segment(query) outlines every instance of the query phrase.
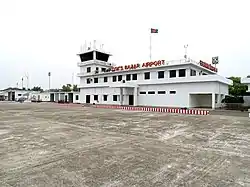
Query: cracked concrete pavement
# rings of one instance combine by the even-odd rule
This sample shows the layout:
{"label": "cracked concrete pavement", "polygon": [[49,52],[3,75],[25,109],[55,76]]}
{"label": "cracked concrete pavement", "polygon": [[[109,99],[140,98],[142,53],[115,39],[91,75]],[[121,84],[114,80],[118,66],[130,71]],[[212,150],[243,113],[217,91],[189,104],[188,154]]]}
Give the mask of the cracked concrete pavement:
{"label": "cracked concrete pavement", "polygon": [[47,186],[51,187],[58,186],[91,186],[112,187],[117,186],[121,187],[136,186],[193,186],[250,186],[250,118],[217,115],[203,116],[195,116],[136,111],[127,111],[108,109],[40,103],[0,103],[0,187],[16,186],[21,187],[35,186],[40,187]]}

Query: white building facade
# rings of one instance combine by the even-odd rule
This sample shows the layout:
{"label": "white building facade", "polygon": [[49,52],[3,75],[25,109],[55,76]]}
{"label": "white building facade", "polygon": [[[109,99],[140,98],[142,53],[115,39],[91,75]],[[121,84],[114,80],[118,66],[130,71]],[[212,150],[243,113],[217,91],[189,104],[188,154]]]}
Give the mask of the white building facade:
{"label": "white building facade", "polygon": [[8,88],[4,90],[2,90],[0,96],[1,94],[4,98],[4,100],[11,101],[16,101],[20,99],[21,98],[29,99],[31,94],[33,91],[28,90],[24,90],[17,88]]}
{"label": "white building facade", "polygon": [[244,78],[241,80],[241,83],[245,84],[249,87],[248,88],[247,92],[250,92],[250,76],[248,76]]}
{"label": "white building facade", "polygon": [[228,93],[228,86],[233,82],[217,74],[217,69],[209,64],[201,61],[197,62],[188,59],[171,61],[159,60],[151,62],[135,63],[123,66],[114,67],[108,61],[110,54],[105,53],[97,50],[90,50],[83,53],[79,54],[81,61],[77,64],[80,68],[80,73],[77,74],[80,78],[80,103],[116,105],[149,106],[167,107],[208,108],[215,108],[220,107],[221,101]]}

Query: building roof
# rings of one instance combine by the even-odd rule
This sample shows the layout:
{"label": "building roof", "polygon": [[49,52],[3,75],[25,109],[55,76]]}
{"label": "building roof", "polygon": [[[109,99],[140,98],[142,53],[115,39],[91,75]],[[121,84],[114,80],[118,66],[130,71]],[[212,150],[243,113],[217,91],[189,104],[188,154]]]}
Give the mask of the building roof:
{"label": "building roof", "polygon": [[241,83],[248,84],[250,84],[250,76],[248,76],[246,77],[241,79]]}
{"label": "building roof", "polygon": [[24,90],[16,87],[10,87],[2,90],[1,91],[15,90],[21,91]]}

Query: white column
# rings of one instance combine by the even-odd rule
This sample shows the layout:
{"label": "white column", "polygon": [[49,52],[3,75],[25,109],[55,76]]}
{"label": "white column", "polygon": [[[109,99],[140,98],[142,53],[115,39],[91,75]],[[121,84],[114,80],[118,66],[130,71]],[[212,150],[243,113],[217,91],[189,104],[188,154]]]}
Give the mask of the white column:
{"label": "white column", "polygon": [[134,106],[137,106],[138,94],[138,87],[134,87]]}
{"label": "white column", "polygon": [[120,105],[123,105],[123,88],[121,86],[120,91]]}
{"label": "white column", "polygon": [[190,77],[190,75],[191,69],[189,68],[187,69],[186,70],[186,77]]}
{"label": "white column", "polygon": [[217,107],[221,107],[221,102],[222,98],[221,100],[221,94],[218,94],[217,99]]}
{"label": "white column", "polygon": [[179,69],[177,69],[176,72],[176,77],[179,77]]}
{"label": "white column", "polygon": [[212,93],[212,109],[215,109],[215,93]]}
{"label": "white column", "polygon": [[93,60],[96,60],[96,51],[93,51]]}

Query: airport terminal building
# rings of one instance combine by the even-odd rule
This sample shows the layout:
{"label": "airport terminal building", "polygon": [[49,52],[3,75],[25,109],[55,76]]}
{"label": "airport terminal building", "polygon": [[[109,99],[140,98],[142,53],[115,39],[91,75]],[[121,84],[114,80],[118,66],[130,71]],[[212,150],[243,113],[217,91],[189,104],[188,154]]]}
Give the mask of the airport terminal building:
{"label": "airport terminal building", "polygon": [[228,93],[228,86],[233,82],[217,74],[217,68],[203,61],[196,62],[190,59],[172,60],[173,61],[160,60],[149,62],[141,62],[131,63],[127,65],[119,66],[115,66],[108,62],[110,54],[106,53],[101,50],[93,49],[88,49],[90,50],[78,54],[81,60],[78,64],[80,71],[77,76],[80,77],[80,103],[115,105],[149,106],[168,107],[206,108],[215,108],[220,107],[221,101]]}

